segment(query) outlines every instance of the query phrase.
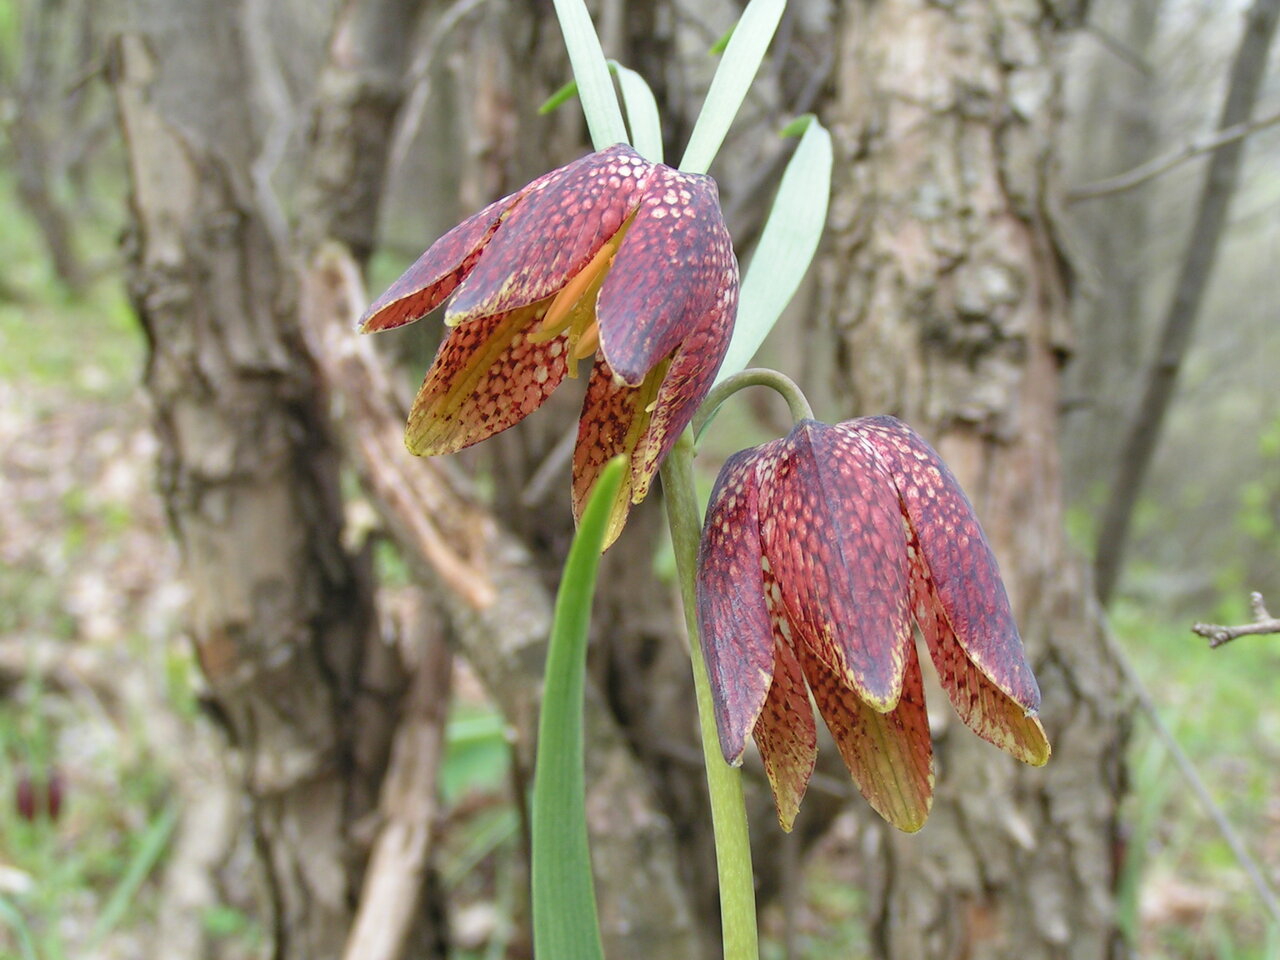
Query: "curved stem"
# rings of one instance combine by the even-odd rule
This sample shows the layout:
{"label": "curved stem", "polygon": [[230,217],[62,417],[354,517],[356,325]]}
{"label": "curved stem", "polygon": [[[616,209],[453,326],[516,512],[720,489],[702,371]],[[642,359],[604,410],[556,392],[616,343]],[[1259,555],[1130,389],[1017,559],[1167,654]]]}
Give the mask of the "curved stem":
{"label": "curved stem", "polygon": [[798,422],[804,419],[813,419],[814,415],[811,407],[799,386],[783,373],[767,368],[748,368],[726,379],[710,391],[694,418],[692,427],[695,440],[700,437],[715,416],[720,406],[735,393],[750,386],[764,386],[772,389],[784,398],[788,405],[793,421]]}
{"label": "curved stem", "polygon": [[709,678],[699,638],[696,605],[695,571],[702,524],[693,477],[693,433],[686,429],[660,469],[688,633],[705,766],[710,797],[717,860],[724,960],[758,960],[758,946],[753,874],[740,770],[729,766],[722,757],[716,725]]}

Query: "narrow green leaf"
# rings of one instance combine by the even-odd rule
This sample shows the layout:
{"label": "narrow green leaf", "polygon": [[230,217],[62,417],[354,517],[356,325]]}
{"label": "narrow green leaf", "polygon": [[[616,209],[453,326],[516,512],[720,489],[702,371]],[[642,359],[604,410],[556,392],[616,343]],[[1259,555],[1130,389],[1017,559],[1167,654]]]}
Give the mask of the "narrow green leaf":
{"label": "narrow green leaf", "polygon": [[39,960],[30,931],[21,912],[4,897],[0,897],[0,919],[12,930],[19,945],[22,960]]}
{"label": "narrow green leaf", "polygon": [[659,163],[663,162],[663,148],[660,116],[655,98],[648,84],[640,74],[610,59],[609,68],[617,76],[625,109],[632,144],[640,155],[651,161]]}
{"label": "narrow green leaf", "polygon": [[739,308],[732,340],[716,379],[717,384],[745,368],[779,318],[800,284],[814,256],[826,221],[832,164],[832,147],[830,135],[820,122],[813,118],[809,123],[785,171],[776,197],[741,286]]}
{"label": "narrow green leaf", "polygon": [[577,95],[577,84],[576,80],[570,80],[555,91],[540,105],[537,111],[539,115],[548,115]]}
{"label": "narrow green leaf", "polygon": [[713,56],[723,54],[736,28],[736,25],[726,30],[715,42],[709,50],[709,54]]}
{"label": "narrow green leaf", "polygon": [[566,46],[594,147],[599,150],[620,142],[626,142],[626,128],[597,34],[583,0],[554,0],[554,5]]}
{"label": "narrow green leaf", "polygon": [[603,470],[591,495],[570,549],[557,599],[548,650],[534,780],[532,832],[532,907],[535,957],[558,960],[603,960],[591,869],[585,809],[583,710],[587,640],[597,569],[612,506],[621,483],[627,460],[618,456]]}
{"label": "narrow green leaf", "polygon": [[88,940],[91,946],[96,947],[121,922],[132,905],[142,885],[152,873],[164,852],[178,823],[179,818],[177,806],[170,805],[160,812],[147,828],[125,870],[108,900],[100,912],[90,932]]}
{"label": "narrow green leaf", "polygon": [[795,118],[787,124],[779,132],[779,136],[783,138],[794,138],[801,137],[808,129],[811,123],[816,121],[816,116],[811,113],[806,113]]}
{"label": "narrow green leaf", "polygon": [[734,29],[694,127],[688,146],[679,166],[687,172],[704,173],[708,170],[726,135],[756,74],[774,34],[785,6],[785,0],[751,0]]}

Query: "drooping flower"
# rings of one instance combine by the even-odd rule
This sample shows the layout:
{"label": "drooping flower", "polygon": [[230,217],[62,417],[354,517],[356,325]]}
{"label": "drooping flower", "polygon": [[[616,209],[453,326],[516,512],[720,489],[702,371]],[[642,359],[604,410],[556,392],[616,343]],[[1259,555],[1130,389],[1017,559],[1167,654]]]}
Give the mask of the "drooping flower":
{"label": "drooping flower", "polygon": [[630,504],[642,501],[662,460],[710,388],[728,345],[737,307],[738,269],[713,180],[647,161],[621,143],[553,171],[464,221],[436,242],[369,308],[359,326],[365,332],[388,330],[421,318],[452,295],[444,317],[448,332],[411,410],[406,433],[407,447],[418,456],[452,453],[511,427],[542,404],[563,379],[599,353],[591,369],[574,455],[573,508],[577,518],[603,465],[620,452],[629,455],[630,470],[614,508],[608,541],[619,533]]}
{"label": "drooping flower", "polygon": [[737,453],[725,463],[713,491],[703,531],[697,580],[700,632],[711,680],[721,746],[727,762],[740,763],[750,735],[759,747],[783,828],[790,830],[815,764],[817,745],[810,691],[860,792],[887,821],[908,832],[922,827],[932,800],[932,750],[912,622],[917,623],[955,711],[974,732],[1028,764],[1045,764],[1051,751],[1039,718],[1040,692],[1028,664],[993,553],[959,484],[932,448],[905,424],[891,417],[871,417],[832,425],[802,420],[787,437]]}

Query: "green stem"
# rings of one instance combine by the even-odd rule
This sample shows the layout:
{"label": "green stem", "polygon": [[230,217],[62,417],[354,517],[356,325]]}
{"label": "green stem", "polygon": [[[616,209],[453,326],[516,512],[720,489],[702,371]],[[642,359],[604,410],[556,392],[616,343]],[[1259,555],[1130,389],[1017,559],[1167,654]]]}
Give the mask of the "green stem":
{"label": "green stem", "polygon": [[703,402],[693,420],[692,428],[695,442],[714,418],[722,404],[736,392],[751,386],[766,386],[781,395],[787,403],[793,422],[815,418],[812,409],[805,396],[797,384],[784,374],[768,368],[749,368],[731,376],[714,387]]}
{"label": "green stem", "polygon": [[724,960],[758,960],[758,944],[752,864],[740,770],[725,763],[719,743],[709,678],[699,639],[696,600],[695,574],[702,525],[693,476],[693,434],[687,429],[666,459],[661,472],[664,493],[688,633],[705,764],[710,797],[717,860]]}

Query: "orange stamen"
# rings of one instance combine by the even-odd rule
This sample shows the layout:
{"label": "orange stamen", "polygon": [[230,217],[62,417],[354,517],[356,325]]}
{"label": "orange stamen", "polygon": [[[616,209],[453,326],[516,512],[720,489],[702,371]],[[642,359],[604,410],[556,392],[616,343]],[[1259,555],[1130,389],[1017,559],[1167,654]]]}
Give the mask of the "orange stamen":
{"label": "orange stamen", "polygon": [[571,278],[556,296],[536,330],[530,336],[530,342],[543,342],[560,333],[570,321],[573,308],[588,290],[592,284],[609,266],[620,242],[620,234],[603,246],[581,271]]}
{"label": "orange stamen", "polygon": [[580,336],[576,344],[571,351],[571,356],[576,360],[584,359],[594,354],[599,347],[600,333],[598,321],[593,321]]}

